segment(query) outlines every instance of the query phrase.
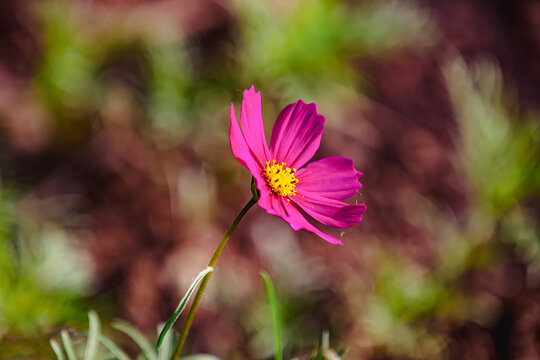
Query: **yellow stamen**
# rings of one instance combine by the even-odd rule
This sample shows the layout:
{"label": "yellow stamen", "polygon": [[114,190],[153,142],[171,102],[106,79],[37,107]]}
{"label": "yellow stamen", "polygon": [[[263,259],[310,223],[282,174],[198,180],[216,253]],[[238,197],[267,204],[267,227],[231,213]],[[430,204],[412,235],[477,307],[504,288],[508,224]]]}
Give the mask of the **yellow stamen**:
{"label": "yellow stamen", "polygon": [[284,197],[296,195],[295,187],[298,182],[294,175],[297,169],[286,167],[286,163],[276,164],[276,160],[266,161],[266,167],[263,171],[263,174],[272,194],[276,195],[280,195]]}

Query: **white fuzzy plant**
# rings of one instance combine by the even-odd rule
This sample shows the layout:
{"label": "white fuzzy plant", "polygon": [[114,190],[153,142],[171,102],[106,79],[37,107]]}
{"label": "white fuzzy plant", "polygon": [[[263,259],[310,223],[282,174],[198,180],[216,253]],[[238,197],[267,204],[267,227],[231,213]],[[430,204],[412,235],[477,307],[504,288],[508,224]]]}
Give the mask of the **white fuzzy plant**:
{"label": "white fuzzy plant", "polygon": [[[101,329],[99,317],[95,311],[90,311],[88,315],[89,317],[89,328],[87,336],[73,340],[67,330],[61,330],[61,342],[55,339],[50,340],[51,346],[58,360],[102,360],[107,359],[132,360],[115,342],[101,333]],[[117,321],[112,324],[112,327],[124,333],[134,341],[142,351],[135,359],[160,360],[167,360],[171,358],[174,344],[172,331],[165,335],[159,350],[156,350],[152,343],[146,339],[144,335],[130,325],[124,322]],[[201,354],[184,357],[181,360],[220,360],[214,356]],[[162,330],[163,326],[159,326],[158,333]]]}

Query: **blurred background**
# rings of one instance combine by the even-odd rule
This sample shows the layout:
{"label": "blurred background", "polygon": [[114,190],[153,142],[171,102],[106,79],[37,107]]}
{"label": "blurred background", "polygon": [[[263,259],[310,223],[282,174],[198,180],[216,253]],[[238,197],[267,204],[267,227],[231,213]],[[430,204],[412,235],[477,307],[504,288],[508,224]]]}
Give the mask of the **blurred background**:
{"label": "blurred background", "polygon": [[350,157],[364,174],[362,191],[351,200],[368,204],[364,220],[351,230],[327,230],[343,239],[345,247],[332,246],[310,233],[293,231],[286,223],[256,208],[243,220],[222,255],[197,314],[186,353],[210,353],[222,359],[271,359],[273,353],[271,318],[260,271],[265,269],[276,283],[284,324],[285,358],[304,357],[327,329],[333,349],[347,349],[344,359],[540,359],[540,162],[540,3],[530,0],[365,0],[361,1],[137,0],[19,0],[0,3],[0,358],[55,359],[48,340],[58,337],[61,329],[85,333],[88,310],[95,309],[103,321],[103,330],[132,355],[138,348],[107,325],[114,319],[123,319],[155,341],[156,324],[166,321],[196,274],[203,269],[232,219],[250,197],[250,175],[231,155],[228,140],[230,102],[239,110],[243,90],[254,84],[261,94],[267,136],[280,109],[297,99],[315,103],[327,122],[318,158],[331,155]]}

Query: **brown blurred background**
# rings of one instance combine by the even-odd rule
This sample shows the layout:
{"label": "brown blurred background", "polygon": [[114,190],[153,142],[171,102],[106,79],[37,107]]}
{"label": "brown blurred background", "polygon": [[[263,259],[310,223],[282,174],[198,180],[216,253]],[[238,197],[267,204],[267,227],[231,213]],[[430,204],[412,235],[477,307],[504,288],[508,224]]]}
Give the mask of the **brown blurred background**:
{"label": "brown blurred background", "polygon": [[[348,350],[343,359],[539,359],[540,304],[539,204],[540,2],[517,0],[361,1],[265,1],[25,0],[0,3],[0,246],[0,358],[55,358],[48,342],[63,328],[85,330],[87,310],[96,309],[107,330],[110,319],[123,318],[154,341],[156,325],[167,320],[196,274],[203,269],[228,225],[250,196],[250,175],[230,154],[228,139],[230,102],[240,108],[242,90],[253,85],[261,91],[267,136],[277,115],[284,105],[299,99],[315,103],[326,118],[325,134],[317,158],[332,155],[350,157],[364,174],[362,191],[350,201],[366,202],[368,209],[360,225],[334,234],[343,237],[344,247],[331,246],[309,232],[294,232],[287,224],[257,208],[251,211],[236,230],[218,264],[188,339],[188,353],[208,352],[222,359],[272,359],[271,319],[259,271],[267,270],[277,286],[283,318],[285,358],[306,355],[324,330],[329,330],[332,348]],[[126,339],[104,330],[134,354],[137,348]]]}

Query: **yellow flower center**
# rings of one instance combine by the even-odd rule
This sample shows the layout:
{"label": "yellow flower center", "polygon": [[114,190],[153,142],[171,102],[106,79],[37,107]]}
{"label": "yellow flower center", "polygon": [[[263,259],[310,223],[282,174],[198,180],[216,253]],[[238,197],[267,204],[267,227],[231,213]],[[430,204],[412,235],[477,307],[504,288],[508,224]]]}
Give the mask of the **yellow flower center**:
{"label": "yellow flower center", "polygon": [[295,187],[298,182],[294,175],[297,170],[298,169],[286,167],[286,163],[276,164],[276,160],[266,161],[266,167],[263,171],[263,174],[272,194],[276,195],[280,195],[285,197],[290,196],[295,196],[296,192]]}

